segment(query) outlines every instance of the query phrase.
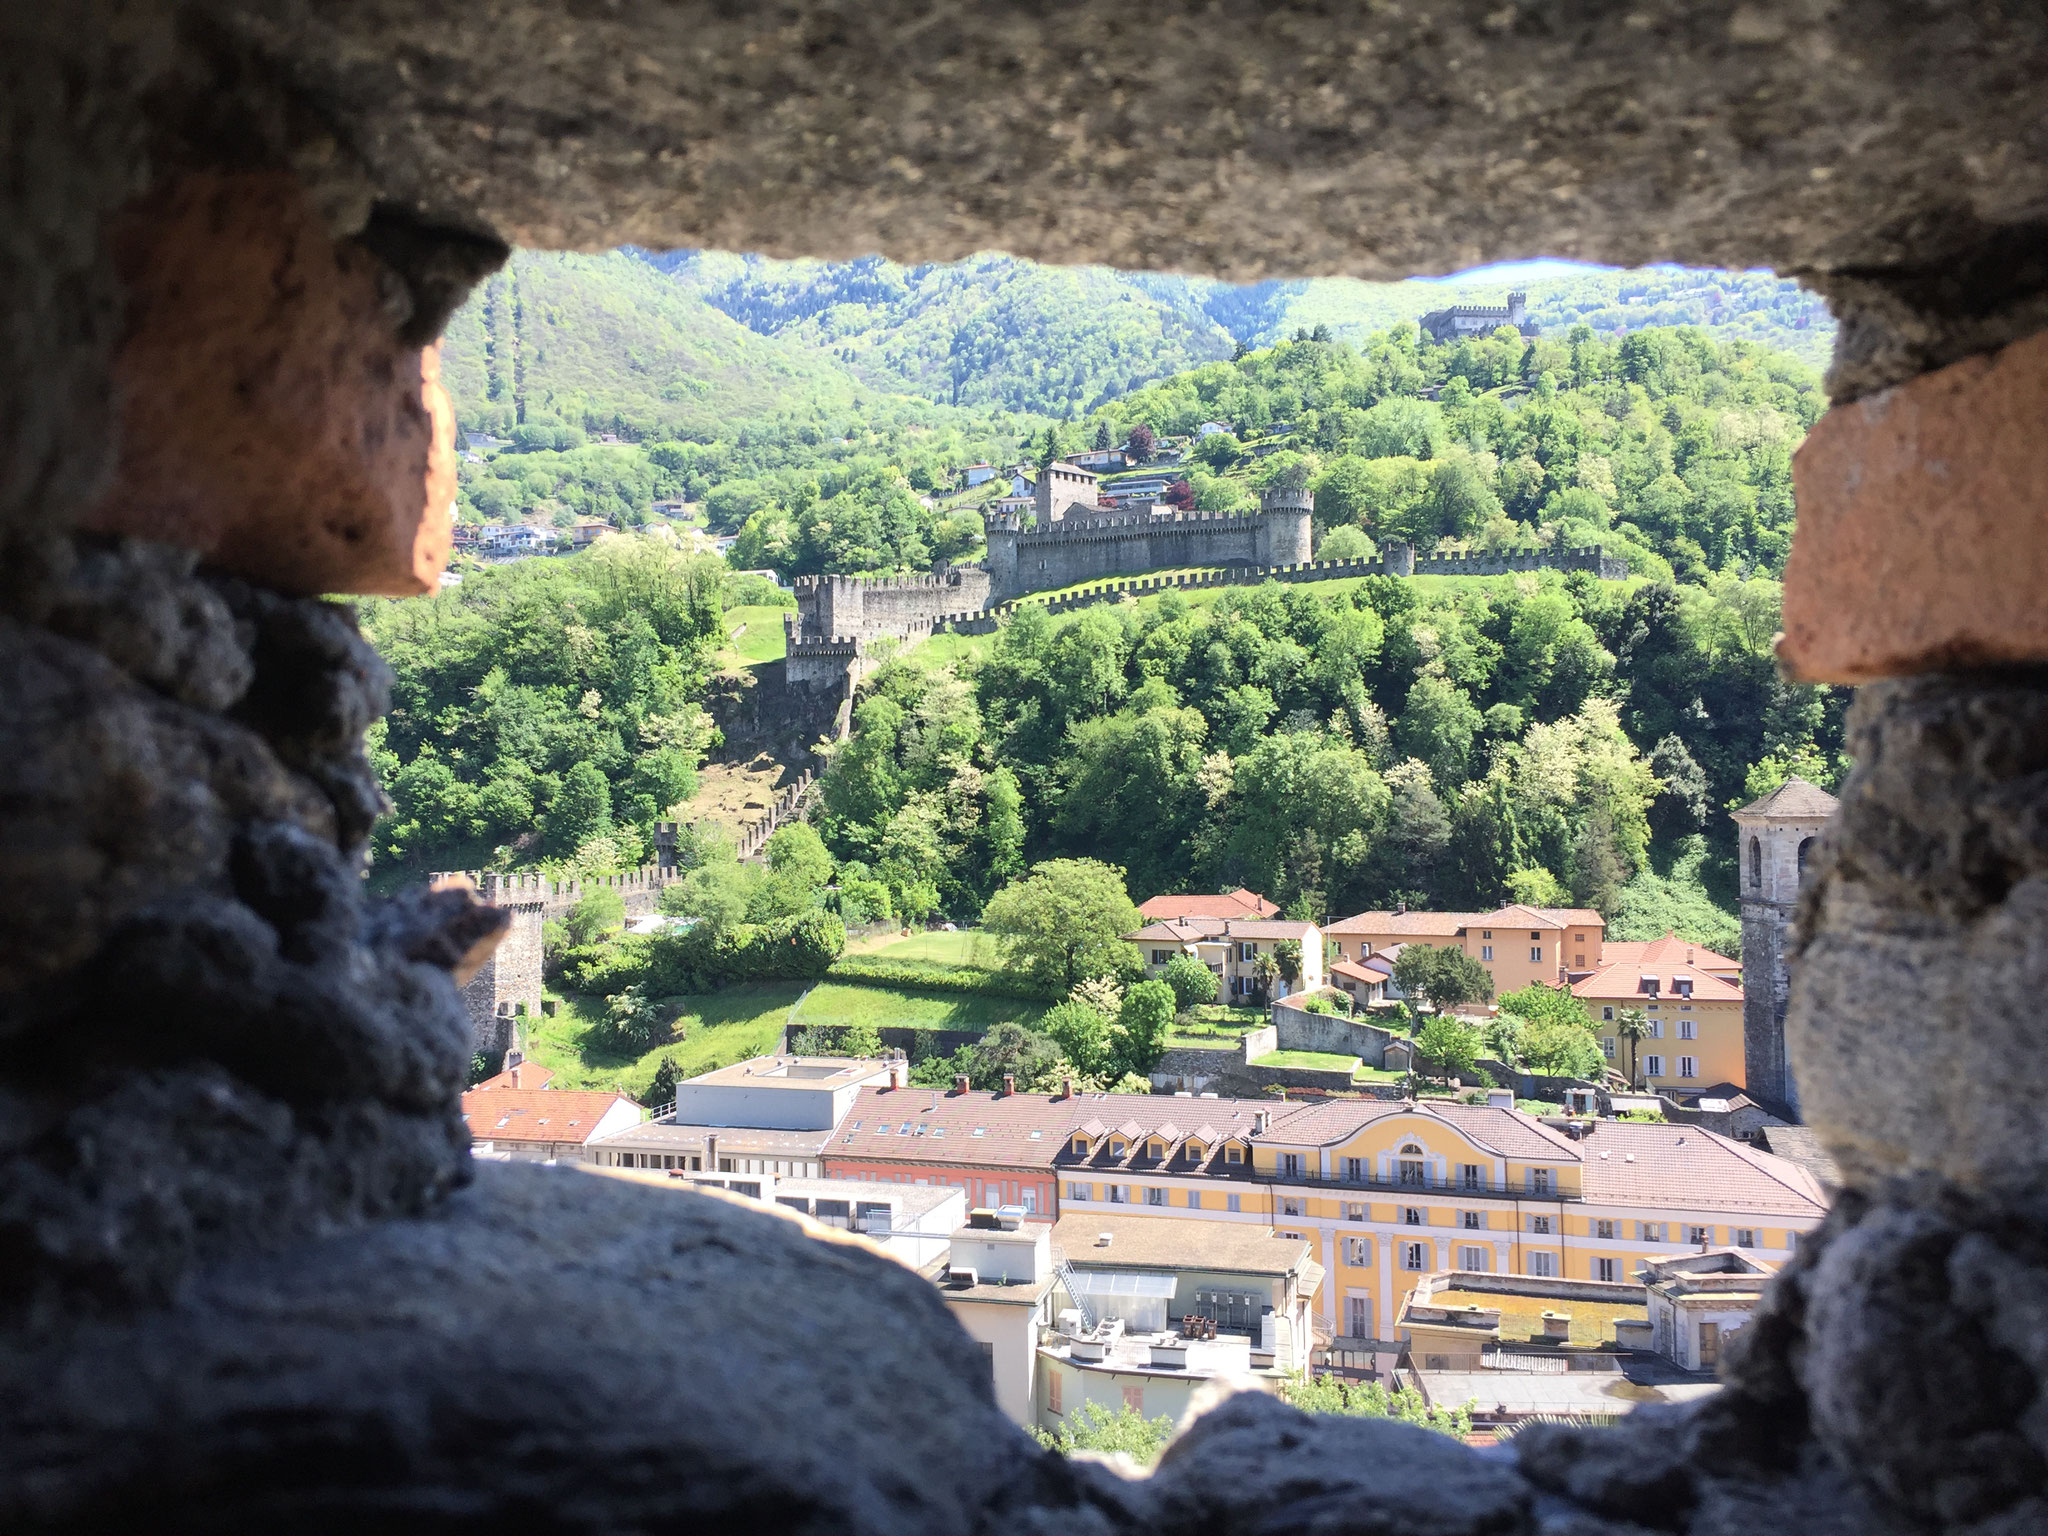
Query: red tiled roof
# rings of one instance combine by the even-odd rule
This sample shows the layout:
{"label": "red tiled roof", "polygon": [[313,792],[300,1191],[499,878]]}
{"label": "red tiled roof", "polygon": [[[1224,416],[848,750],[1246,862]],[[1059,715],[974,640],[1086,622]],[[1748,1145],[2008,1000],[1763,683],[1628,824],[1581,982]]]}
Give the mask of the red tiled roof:
{"label": "red tiled roof", "polygon": [[1741,986],[1714,975],[1697,965],[1645,960],[1633,962],[1606,963],[1572,986],[1572,994],[1583,999],[1632,1000],[1647,996],[1641,990],[1641,978],[1653,975],[1660,983],[1659,1003],[1680,997],[1674,983],[1682,977],[1692,980],[1692,1001],[1741,1001],[1744,995]]}
{"label": "red tiled roof", "polygon": [[501,1072],[474,1085],[470,1091],[493,1091],[507,1089],[539,1090],[546,1087],[555,1075],[554,1071],[529,1060]]}
{"label": "red tiled roof", "polygon": [[1332,977],[1343,976],[1370,983],[1386,981],[1391,969],[1384,961],[1376,965],[1342,960],[1333,963],[1330,969]]}
{"label": "red tiled roof", "polygon": [[1661,938],[1649,941],[1603,941],[1600,959],[1601,965],[1676,961],[1695,965],[1706,970],[1740,970],[1740,962],[1668,933]]}
{"label": "red tiled roof", "polygon": [[1475,915],[1469,919],[1467,926],[1475,925],[1508,928],[1534,926],[1543,927],[1604,926],[1604,921],[1598,912],[1590,909],[1538,908],[1520,904],[1511,904],[1487,914]]}
{"label": "red tiled roof", "polygon": [[633,1104],[631,1099],[615,1092],[505,1088],[481,1093],[475,1089],[463,1095],[462,1112],[475,1140],[581,1144],[589,1140],[606,1114],[618,1103]]}
{"label": "red tiled roof", "polygon": [[1760,1216],[1821,1217],[1827,1200],[1813,1174],[1796,1164],[1693,1126],[1665,1125],[1602,1120],[1582,1144],[1583,1192],[1587,1200],[1621,1205],[1756,1213]]}
{"label": "red tiled roof", "polygon": [[1232,892],[1217,894],[1161,894],[1139,904],[1138,911],[1150,920],[1193,917],[1214,918],[1259,917],[1277,916],[1280,910],[1276,904],[1244,888]]}

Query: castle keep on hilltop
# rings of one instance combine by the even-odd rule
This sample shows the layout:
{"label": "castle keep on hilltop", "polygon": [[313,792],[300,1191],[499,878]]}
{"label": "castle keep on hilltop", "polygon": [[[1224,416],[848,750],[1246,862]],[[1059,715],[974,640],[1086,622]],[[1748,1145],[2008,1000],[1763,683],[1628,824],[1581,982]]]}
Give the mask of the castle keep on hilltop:
{"label": "castle keep on hilltop", "polygon": [[1526,321],[1526,293],[1511,292],[1505,305],[1461,304],[1422,315],[1417,323],[1422,334],[1439,343],[1447,343],[1474,336],[1490,336],[1493,331],[1503,326],[1513,327],[1525,336],[1536,336],[1537,328]]}

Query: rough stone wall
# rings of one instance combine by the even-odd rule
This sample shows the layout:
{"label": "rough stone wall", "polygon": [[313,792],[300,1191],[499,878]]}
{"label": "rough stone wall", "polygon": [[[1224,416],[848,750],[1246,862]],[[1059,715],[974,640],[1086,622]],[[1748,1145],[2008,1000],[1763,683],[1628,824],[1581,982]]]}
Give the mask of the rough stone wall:
{"label": "rough stone wall", "polygon": [[460,990],[469,1021],[472,1052],[500,1059],[517,1044],[522,1019],[539,1015],[544,991],[542,932],[547,913],[540,902],[493,903],[509,915],[509,924],[495,951]]}
{"label": "rough stone wall", "polygon": [[885,636],[904,638],[921,627],[926,634],[934,620],[979,610],[987,605],[990,591],[989,572],[975,566],[962,566],[929,575],[892,578],[798,577],[795,584],[798,605],[796,635],[802,642],[866,641]]}
{"label": "rough stone wall", "polygon": [[1740,902],[1745,1087],[1756,1099],[1797,1116],[1797,1092],[1786,1049],[1785,1020],[1790,994],[1791,906],[1745,895]]}
{"label": "rough stone wall", "polygon": [[1386,1046],[1394,1037],[1392,1032],[1353,1019],[1277,1005],[1272,1009],[1278,1049],[1326,1052],[1358,1056],[1366,1066],[1383,1067]]}
{"label": "rough stone wall", "polygon": [[[1031,592],[1053,589],[1092,579],[1183,566],[1248,565],[1258,563],[1259,519],[1254,515],[1178,514],[1168,517],[1090,519],[1081,525],[1017,531],[1012,542],[1010,530],[991,520],[991,603],[1000,603]],[[1000,561],[994,555],[999,534],[1008,546]]]}

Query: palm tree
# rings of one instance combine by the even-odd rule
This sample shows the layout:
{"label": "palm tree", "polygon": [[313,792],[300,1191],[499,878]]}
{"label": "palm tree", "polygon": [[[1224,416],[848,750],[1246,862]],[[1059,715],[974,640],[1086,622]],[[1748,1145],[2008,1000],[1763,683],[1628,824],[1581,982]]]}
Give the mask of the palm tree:
{"label": "palm tree", "polygon": [[1616,1020],[1617,1035],[1629,1042],[1630,1067],[1629,1080],[1632,1087],[1637,1084],[1638,1043],[1649,1036],[1649,1024],[1646,1013],[1640,1008],[1629,1007],[1621,1009]]}

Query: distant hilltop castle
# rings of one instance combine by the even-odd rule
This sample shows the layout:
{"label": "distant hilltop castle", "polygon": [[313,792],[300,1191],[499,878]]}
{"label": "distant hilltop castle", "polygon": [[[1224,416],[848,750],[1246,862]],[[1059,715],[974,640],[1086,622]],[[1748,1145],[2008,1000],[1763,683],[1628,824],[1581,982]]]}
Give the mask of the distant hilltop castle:
{"label": "distant hilltop castle", "polygon": [[1439,343],[1448,343],[1470,336],[1488,336],[1502,326],[1512,326],[1527,338],[1538,335],[1537,328],[1526,321],[1526,292],[1517,291],[1509,293],[1506,305],[1459,304],[1423,315],[1418,322],[1422,334]]}

